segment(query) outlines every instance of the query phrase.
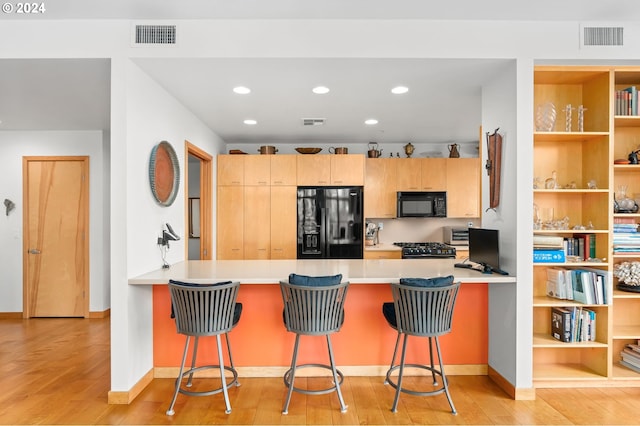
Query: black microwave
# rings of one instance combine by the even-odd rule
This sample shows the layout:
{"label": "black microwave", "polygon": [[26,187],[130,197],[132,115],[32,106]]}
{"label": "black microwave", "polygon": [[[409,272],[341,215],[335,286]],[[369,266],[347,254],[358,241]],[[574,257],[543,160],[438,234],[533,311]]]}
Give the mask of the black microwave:
{"label": "black microwave", "polygon": [[397,217],[446,217],[447,213],[446,208],[446,192],[399,192],[397,194]]}

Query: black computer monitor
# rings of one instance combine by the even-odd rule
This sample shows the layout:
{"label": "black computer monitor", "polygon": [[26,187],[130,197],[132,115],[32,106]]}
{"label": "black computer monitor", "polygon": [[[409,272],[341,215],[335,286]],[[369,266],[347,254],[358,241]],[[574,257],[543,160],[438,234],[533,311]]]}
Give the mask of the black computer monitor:
{"label": "black computer monitor", "polygon": [[480,264],[484,267],[484,273],[500,272],[499,249],[499,231],[494,229],[486,229],[469,227],[469,261]]}

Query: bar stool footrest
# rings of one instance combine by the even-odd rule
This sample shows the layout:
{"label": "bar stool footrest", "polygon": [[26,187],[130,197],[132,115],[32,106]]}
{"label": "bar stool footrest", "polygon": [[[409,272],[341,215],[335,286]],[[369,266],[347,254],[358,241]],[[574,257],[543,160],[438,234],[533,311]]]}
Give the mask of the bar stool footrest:
{"label": "bar stool footrest", "polygon": [[[328,388],[316,390],[312,390],[300,388],[294,386],[293,391],[305,394],[311,395],[315,395],[326,394],[337,390],[337,386],[342,385],[344,378],[343,374],[340,370],[336,369],[336,372],[339,378],[339,382],[338,384]],[[304,368],[312,368],[310,367],[323,368],[332,371],[332,367],[330,365],[310,363],[311,364],[305,364],[299,365],[295,367],[296,370]],[[289,388],[291,387],[291,383],[290,378],[292,371],[292,367],[284,373],[284,382],[286,387]]]}
{"label": "bar stool footrest", "polygon": [[[421,364],[405,364],[403,368],[415,368],[429,371],[441,377],[443,383],[441,387],[431,391],[419,391],[406,388],[404,386],[400,388],[400,391],[408,394],[420,396],[429,396],[438,395],[446,392],[446,386],[445,384],[446,378],[441,371],[436,368]],[[396,381],[392,379],[391,375],[394,371],[399,369],[401,365],[397,365],[390,368],[387,372],[385,382],[397,390],[398,386]],[[433,385],[437,385],[436,381]],[[406,374],[406,372],[402,374]]]}
{"label": "bar stool footrest", "polygon": [[[206,396],[213,395],[218,393],[223,392],[222,386],[211,390],[205,391],[190,391],[181,386],[179,387],[179,393],[191,396]],[[190,369],[184,372],[181,377],[176,378],[176,382],[182,381],[187,376],[193,373],[204,370],[211,369],[216,369],[217,371],[221,370],[219,365],[206,365]],[[238,375],[237,371],[233,368],[229,366],[224,366],[224,370],[231,372],[233,376],[232,380],[227,382],[227,388],[234,386],[239,386],[238,380]]]}

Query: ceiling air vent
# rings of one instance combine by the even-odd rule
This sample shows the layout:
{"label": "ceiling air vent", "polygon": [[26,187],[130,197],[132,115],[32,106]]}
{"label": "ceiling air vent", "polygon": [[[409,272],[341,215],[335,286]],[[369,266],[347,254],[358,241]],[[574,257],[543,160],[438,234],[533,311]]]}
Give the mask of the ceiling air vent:
{"label": "ceiling air vent", "polygon": [[623,46],[623,27],[602,27],[584,26],[582,33],[583,38],[582,43],[583,46]]}
{"label": "ceiling air vent", "polygon": [[302,122],[303,126],[320,126],[325,124],[326,119],[322,118],[302,118]]}
{"label": "ceiling air vent", "polygon": [[135,25],[135,44],[171,45],[176,45],[176,25]]}

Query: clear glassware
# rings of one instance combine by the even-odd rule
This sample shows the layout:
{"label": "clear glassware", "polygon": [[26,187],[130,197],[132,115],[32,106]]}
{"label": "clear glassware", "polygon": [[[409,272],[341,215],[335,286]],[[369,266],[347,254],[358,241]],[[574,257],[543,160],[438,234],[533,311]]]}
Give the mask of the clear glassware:
{"label": "clear glassware", "polygon": [[547,102],[537,106],[536,110],[535,125],[536,131],[543,132],[549,132],[553,131],[555,125],[556,119],[556,110],[555,105],[551,102]]}

